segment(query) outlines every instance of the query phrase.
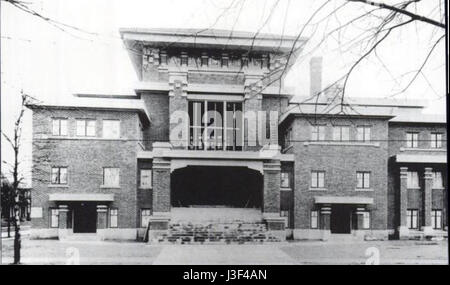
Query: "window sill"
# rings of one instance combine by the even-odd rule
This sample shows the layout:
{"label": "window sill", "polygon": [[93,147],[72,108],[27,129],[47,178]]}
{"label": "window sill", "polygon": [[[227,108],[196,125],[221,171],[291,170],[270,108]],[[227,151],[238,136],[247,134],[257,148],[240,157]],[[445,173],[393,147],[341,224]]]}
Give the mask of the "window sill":
{"label": "window sill", "polygon": [[49,184],[48,187],[51,188],[69,188],[69,185],[65,184]]}
{"label": "window sill", "polygon": [[407,187],[407,190],[419,190],[422,188],[418,187]]}
{"label": "window sill", "polygon": [[400,150],[401,152],[406,151],[417,151],[434,152],[446,152],[446,149],[444,148],[417,148],[401,147]]}
{"label": "window sill", "polygon": [[333,141],[309,141],[304,143],[305,146],[312,145],[327,145],[346,146],[365,146],[376,147],[380,147],[380,143],[368,142],[351,142]]}
{"label": "window sill", "polygon": [[280,187],[280,191],[292,191],[292,188],[288,187]]}
{"label": "window sill", "polygon": [[375,190],[371,188],[356,188],[355,191],[362,192],[372,192]]}
{"label": "window sill", "polygon": [[138,187],[139,190],[151,190],[154,188],[152,187]]}
{"label": "window sill", "polygon": [[438,187],[434,188],[433,186],[432,190],[445,190],[445,188],[443,187]]}
{"label": "window sill", "polygon": [[329,189],[325,188],[313,188],[311,187],[307,190],[312,191],[326,191]]}
{"label": "window sill", "polygon": [[100,185],[100,188],[105,189],[120,189],[120,186],[114,186]]}

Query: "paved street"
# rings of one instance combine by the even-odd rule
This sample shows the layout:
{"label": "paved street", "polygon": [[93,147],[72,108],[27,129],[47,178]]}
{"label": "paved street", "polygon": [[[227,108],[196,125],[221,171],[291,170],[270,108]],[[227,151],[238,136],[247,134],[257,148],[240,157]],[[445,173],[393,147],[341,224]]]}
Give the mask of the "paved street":
{"label": "paved street", "polygon": [[[54,240],[33,240],[23,239],[22,262],[26,264],[65,264],[69,263],[90,264],[365,264],[368,258],[379,256],[380,264],[447,264],[447,242],[417,241],[396,241],[348,243],[298,242],[257,245],[150,245],[142,243],[126,242],[65,242]],[[13,241],[5,238],[2,242],[2,264],[12,263],[12,251]]]}

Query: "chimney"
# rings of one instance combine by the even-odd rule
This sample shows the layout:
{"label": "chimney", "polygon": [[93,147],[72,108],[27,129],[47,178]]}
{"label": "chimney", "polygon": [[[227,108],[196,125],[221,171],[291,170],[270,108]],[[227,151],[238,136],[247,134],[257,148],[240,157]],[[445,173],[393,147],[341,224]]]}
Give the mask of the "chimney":
{"label": "chimney", "polygon": [[310,61],[310,96],[314,96],[315,95],[322,90],[322,57],[312,57]]}

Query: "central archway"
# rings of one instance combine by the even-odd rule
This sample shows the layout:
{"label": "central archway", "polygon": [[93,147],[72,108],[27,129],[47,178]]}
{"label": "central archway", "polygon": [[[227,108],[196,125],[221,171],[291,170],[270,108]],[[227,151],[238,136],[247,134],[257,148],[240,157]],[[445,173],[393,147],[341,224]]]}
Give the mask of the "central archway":
{"label": "central archway", "polygon": [[212,166],[189,166],[173,171],[171,175],[171,203],[173,207],[184,207],[209,206],[224,207],[247,208],[261,208],[263,197],[263,177],[260,172],[244,167]]}

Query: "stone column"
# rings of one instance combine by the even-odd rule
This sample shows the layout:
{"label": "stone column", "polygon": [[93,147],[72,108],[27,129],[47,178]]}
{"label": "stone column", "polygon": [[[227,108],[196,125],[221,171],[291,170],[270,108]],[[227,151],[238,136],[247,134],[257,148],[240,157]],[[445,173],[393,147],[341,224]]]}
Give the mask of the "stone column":
{"label": "stone column", "polygon": [[274,235],[282,240],[286,240],[285,225],[285,218],[280,216],[280,178],[281,166],[280,161],[273,161],[264,163],[263,171],[264,175],[263,196],[263,217],[267,225],[268,230]]}
{"label": "stone column", "polygon": [[263,127],[259,118],[262,116],[258,113],[262,110],[262,96],[261,91],[262,87],[262,83],[261,81],[262,75],[256,74],[245,74],[244,93],[245,93],[244,110],[244,121],[245,125],[244,138],[244,150],[259,150],[261,146],[265,143],[258,141],[259,135],[258,130]]}
{"label": "stone column", "polygon": [[425,235],[430,235],[433,231],[431,223],[432,200],[432,195],[433,177],[432,168],[427,167],[426,169],[425,167],[424,179],[423,202],[424,220],[424,224],[422,227],[422,231],[423,231]]}
{"label": "stone column", "polygon": [[107,206],[105,205],[97,205],[97,230],[107,229]]}
{"label": "stone column", "polygon": [[399,214],[400,220],[400,224],[398,230],[400,240],[401,239],[407,238],[409,234],[409,230],[407,224],[407,171],[407,167],[400,167],[400,193],[399,197],[400,205]]}
{"label": "stone column", "polygon": [[63,238],[71,233],[71,229],[68,228],[68,214],[69,210],[67,205],[59,205],[58,214],[58,219],[59,223],[58,234],[59,239],[65,239]]}

